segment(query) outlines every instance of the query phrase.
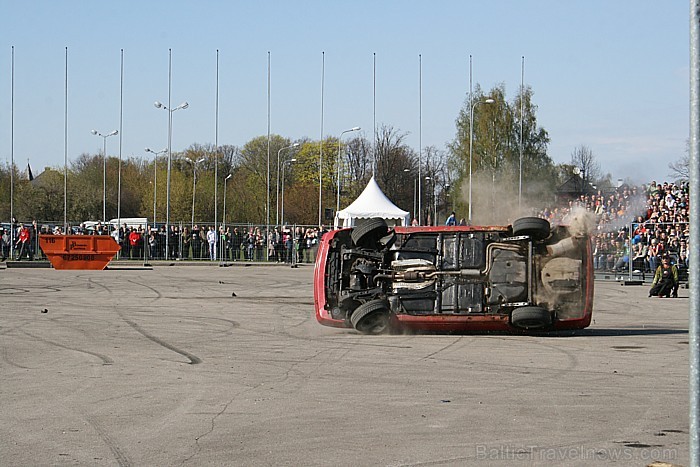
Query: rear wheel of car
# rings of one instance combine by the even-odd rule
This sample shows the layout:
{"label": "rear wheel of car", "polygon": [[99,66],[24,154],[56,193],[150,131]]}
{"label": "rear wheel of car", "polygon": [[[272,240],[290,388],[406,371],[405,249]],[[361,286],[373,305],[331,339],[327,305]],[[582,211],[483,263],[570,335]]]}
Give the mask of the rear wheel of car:
{"label": "rear wheel of car", "polygon": [[512,225],[514,235],[517,236],[526,235],[531,237],[537,241],[545,239],[550,235],[550,223],[545,219],[534,217],[524,217],[514,221]]}
{"label": "rear wheel of car", "polygon": [[387,301],[378,299],[361,304],[353,313],[350,318],[351,323],[356,330],[364,334],[381,334],[390,330],[390,314]]}
{"label": "rear wheel of car", "polygon": [[388,231],[388,227],[386,221],[381,218],[371,218],[360,224],[360,225],[353,229],[351,236],[353,242],[356,246],[370,248],[374,247],[379,239],[387,235]]}
{"label": "rear wheel of car", "polygon": [[512,312],[511,319],[511,324],[514,326],[525,329],[540,329],[548,327],[552,324],[552,320],[551,313],[542,308],[533,306],[517,308]]}

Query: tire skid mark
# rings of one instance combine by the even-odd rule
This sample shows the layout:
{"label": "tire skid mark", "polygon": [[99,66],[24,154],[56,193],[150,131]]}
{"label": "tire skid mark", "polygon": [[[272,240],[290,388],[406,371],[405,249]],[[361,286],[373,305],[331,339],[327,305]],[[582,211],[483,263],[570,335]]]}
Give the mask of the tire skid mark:
{"label": "tire skid mark", "polygon": [[[188,352],[178,348],[141,328],[137,323],[125,317],[123,313],[120,310],[118,306],[114,306],[113,309],[117,314],[117,315],[137,332],[151,341],[163,347],[187,358],[192,365],[198,364],[202,362],[200,358]],[[96,282],[90,277],[88,279],[89,284],[93,284],[100,287],[111,295],[113,290],[103,284]]]}
{"label": "tire skid mark", "polygon": [[183,356],[190,360],[189,364],[195,365],[200,363],[203,361],[200,358],[186,351],[180,349],[147,332],[136,323],[126,318],[120,313],[120,317],[135,330],[142,335],[153,342],[159,345]]}
{"label": "tire skid mark", "polygon": [[7,352],[7,347],[3,347],[2,356],[4,361],[10,365],[11,366],[21,369],[32,369],[29,367],[27,367],[14,362],[8,357]]}
{"label": "tire skid mark", "polygon": [[461,341],[463,336],[458,336],[455,340],[439,349],[424,356],[419,360],[426,360],[446,350],[455,345],[459,342]]}
{"label": "tire skid mark", "polygon": [[150,290],[156,294],[156,297],[152,298],[152,301],[156,301],[162,298],[162,293],[158,290],[146,284],[137,282],[132,280],[127,280],[128,283],[143,287]]}
{"label": "tire skid mark", "polygon": [[61,348],[93,356],[101,360],[103,365],[110,365],[114,362],[110,357],[103,355],[99,353],[68,346],[54,341],[49,340],[39,336],[35,335],[24,330],[20,331],[28,336],[45,343],[51,345]]}
{"label": "tire skid mark", "polygon": [[86,417],[86,421],[90,424],[104,443],[108,446],[119,466],[124,467],[128,467],[132,465],[132,463],[128,457],[100,424],[92,417]]}

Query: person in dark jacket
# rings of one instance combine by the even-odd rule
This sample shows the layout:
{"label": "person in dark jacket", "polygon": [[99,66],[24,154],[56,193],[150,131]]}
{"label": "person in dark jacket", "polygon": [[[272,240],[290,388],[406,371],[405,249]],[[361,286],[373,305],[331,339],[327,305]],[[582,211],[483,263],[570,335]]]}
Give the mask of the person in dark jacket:
{"label": "person in dark jacket", "polygon": [[664,255],[662,258],[662,263],[656,270],[650,291],[649,292],[649,296],[668,297],[672,296],[676,299],[679,284],[678,273],[678,268],[670,263],[670,259],[668,255]]}

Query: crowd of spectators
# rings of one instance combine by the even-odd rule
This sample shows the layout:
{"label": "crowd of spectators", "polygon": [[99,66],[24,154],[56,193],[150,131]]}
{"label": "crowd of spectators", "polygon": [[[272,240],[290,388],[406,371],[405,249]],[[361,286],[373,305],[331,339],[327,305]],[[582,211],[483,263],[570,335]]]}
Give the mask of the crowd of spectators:
{"label": "crowd of spectators", "polygon": [[662,256],[666,255],[682,270],[687,270],[689,253],[689,192],[687,183],[652,182],[639,187],[624,185],[610,192],[604,193],[600,191],[594,194],[580,196],[576,199],[570,200],[565,205],[543,210],[540,215],[554,223],[562,222],[567,215],[578,209],[583,210],[595,219],[595,229],[593,233],[593,254],[594,268],[601,271],[622,272],[629,271],[654,273]]}
{"label": "crowd of spectators", "polygon": [[[689,253],[689,200],[688,183],[653,182],[639,186],[624,185],[607,192],[599,191],[568,200],[560,205],[542,210],[539,215],[554,224],[565,222],[570,213],[583,211],[594,220],[593,243],[593,256],[594,268],[600,271],[623,272],[630,270],[653,274],[665,254],[679,269],[687,271]],[[155,226],[144,225],[134,226],[123,225],[117,229],[101,223],[89,226],[68,227],[71,234],[112,235],[121,247],[119,257],[123,259],[166,259],[166,240],[168,238],[167,259],[241,261],[313,262],[319,239],[325,231],[325,227],[271,226],[269,236],[265,235],[265,226],[206,226],[202,225],[186,226],[171,225],[167,236],[165,225]],[[38,226],[36,221],[25,225],[12,220],[13,237],[8,226],[0,229],[0,243],[3,261],[14,250],[14,257],[32,259],[39,251],[36,232],[62,234],[61,227]]]}
{"label": "crowd of spectators", "polygon": [[[169,260],[250,261],[271,261],[283,263],[314,262],[319,239],[325,231],[325,227],[271,226],[269,239],[265,234],[265,226],[243,226],[237,225],[219,226],[217,231],[213,225],[201,225],[187,226],[171,225],[167,236],[166,226],[135,225],[131,226],[124,224],[118,228],[97,222],[93,225],[68,226],[71,235],[111,235],[121,247],[119,254],[119,259],[150,260],[166,259],[166,239],[169,239],[167,254]],[[63,227],[38,226],[36,220],[31,224],[24,225],[15,221],[10,228],[0,227],[0,250],[2,262],[11,256],[17,259],[33,259],[36,251],[42,257],[36,233],[62,235]]]}

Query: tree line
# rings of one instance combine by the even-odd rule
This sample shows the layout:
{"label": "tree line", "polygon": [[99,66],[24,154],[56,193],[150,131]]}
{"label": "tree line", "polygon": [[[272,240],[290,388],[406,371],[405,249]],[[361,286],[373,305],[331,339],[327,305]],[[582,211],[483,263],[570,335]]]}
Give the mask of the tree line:
{"label": "tree line", "polygon": [[[399,207],[418,217],[418,206],[423,222],[445,219],[453,209],[463,218],[468,210],[469,163],[471,145],[472,199],[475,222],[494,223],[517,201],[518,207],[553,202],[555,189],[580,167],[589,182],[610,183],[610,176],[602,177],[593,154],[584,146],[574,149],[571,164],[554,164],[547,151],[550,135],[538,124],[532,90],[528,87],[509,102],[506,97],[505,85],[501,84],[484,93],[478,86],[471,99],[467,97],[457,117],[455,138],[443,148],[425,147],[420,153],[406,143],[408,134],[385,123],[370,137],[362,133],[341,140],[330,136],[322,141],[305,138],[296,140],[278,135],[255,137],[240,147],[231,145],[193,144],[183,151],[171,153],[170,221],[189,223],[192,217],[194,188],[194,222],[211,222],[224,219],[224,185],[226,190],[226,222],[265,224],[269,216],[270,223],[318,224],[319,211],[319,173],[322,199],[321,223],[330,224],[335,210],[340,185],[340,209],[353,202],[373,175],[387,196]],[[18,167],[0,166],[0,219],[10,219],[10,173],[14,170],[14,215],[20,221],[35,219],[62,223],[64,216],[64,180],[67,193],[67,220],[73,224],[88,220],[101,220],[103,208],[103,154],[83,154],[71,160],[64,175],[64,166],[49,168],[30,181]],[[106,156],[106,218],[145,217],[152,221],[155,189],[156,220],[164,223],[166,214],[167,153],[154,157],[132,157],[120,160],[111,154]]]}

